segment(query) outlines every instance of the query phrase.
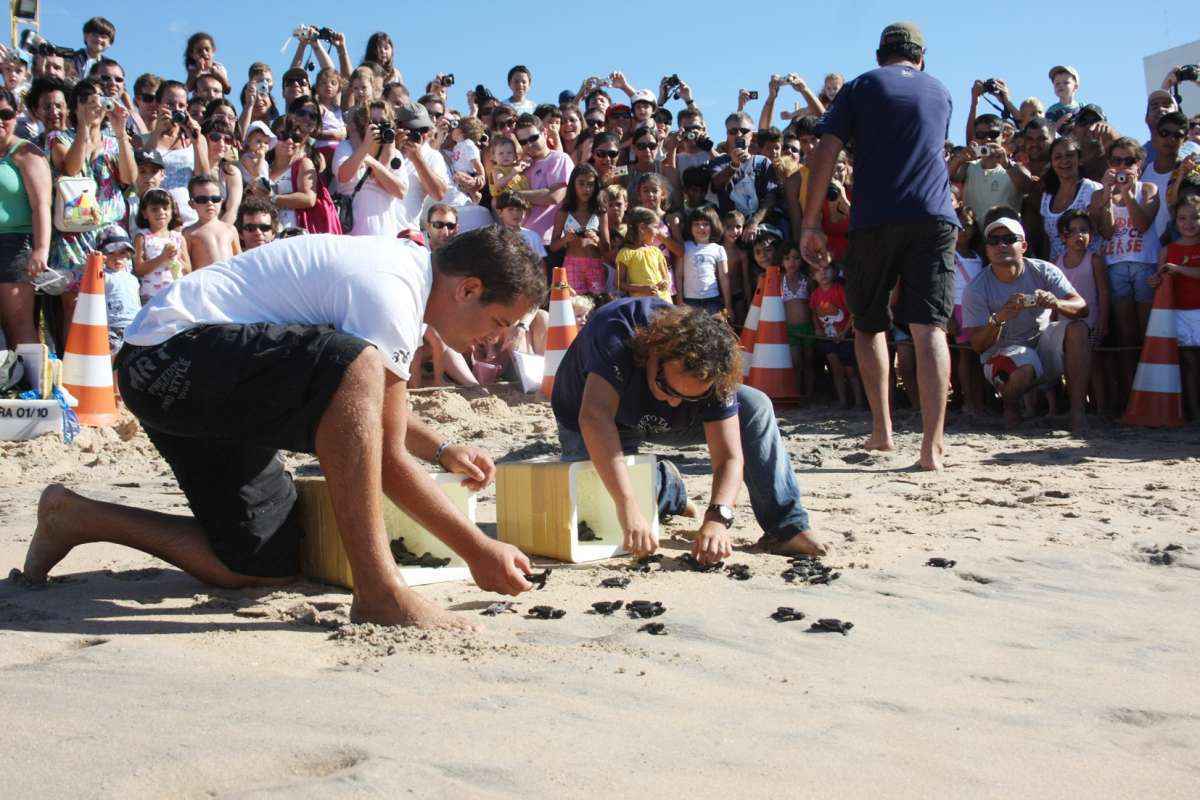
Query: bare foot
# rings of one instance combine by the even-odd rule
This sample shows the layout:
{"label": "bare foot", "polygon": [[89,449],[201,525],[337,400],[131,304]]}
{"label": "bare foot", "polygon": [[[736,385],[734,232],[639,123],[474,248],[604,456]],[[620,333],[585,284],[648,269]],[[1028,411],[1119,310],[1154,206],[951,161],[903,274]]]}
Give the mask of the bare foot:
{"label": "bare foot", "polygon": [[789,539],[764,546],[764,550],[771,553],[781,555],[796,555],[823,556],[828,552],[825,545],[817,541],[813,536],[811,531],[807,531],[796,534]]}
{"label": "bare foot", "polygon": [[919,469],[924,471],[939,472],[943,470],[944,466],[943,462],[940,456],[928,456],[922,455],[918,462]]}
{"label": "bare foot", "polygon": [[876,434],[872,434],[863,444],[863,449],[868,450],[891,451],[895,449],[894,440],[889,436],[880,436]]}
{"label": "bare foot", "polygon": [[43,491],[39,500],[36,527],[24,562],[23,573],[25,580],[31,583],[40,584],[46,581],[49,571],[63,559],[79,540],[71,535],[71,506],[78,496],[60,484],[50,484]]}
{"label": "bare foot", "polygon": [[353,623],[374,623],[383,625],[472,632],[480,630],[477,626],[463,617],[453,614],[426,600],[405,586],[388,602],[369,603],[360,599],[357,593],[351,607],[350,618]]}
{"label": "bare foot", "polygon": [[1018,428],[1023,421],[1020,413],[1015,407],[1011,407],[1007,404],[1005,404],[1003,415],[1006,428],[1010,430]]}
{"label": "bare foot", "polygon": [[1073,436],[1077,438],[1085,438],[1088,432],[1088,424],[1086,419],[1086,415],[1082,412],[1071,412],[1070,417],[1070,429]]}
{"label": "bare foot", "polygon": [[698,506],[693,502],[689,500],[684,510],[678,515],[686,518],[695,519],[700,517],[701,513]]}

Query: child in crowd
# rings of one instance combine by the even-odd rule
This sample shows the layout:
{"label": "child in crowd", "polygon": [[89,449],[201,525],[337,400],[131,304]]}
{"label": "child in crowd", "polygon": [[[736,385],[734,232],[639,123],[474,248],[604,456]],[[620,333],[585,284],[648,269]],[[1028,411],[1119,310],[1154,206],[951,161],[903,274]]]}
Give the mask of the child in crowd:
{"label": "child in crowd", "polygon": [[[809,277],[799,246],[792,241],[783,246],[781,285],[781,294],[784,306],[789,345],[793,364],[797,372],[803,397],[811,397],[813,390],[815,372],[812,368],[812,359],[815,328],[812,322],[809,300]],[[822,254],[826,262],[829,257],[827,252]]]}
{"label": "child in crowd", "polygon": [[[315,146],[318,152],[322,155],[327,166],[332,164],[334,151],[339,143],[347,137],[347,130],[340,102],[344,81],[338,70],[328,66],[318,73],[314,89],[321,116],[320,127]],[[329,176],[326,172],[323,176],[328,185]]]}
{"label": "child in crowd", "polygon": [[[473,177],[483,174],[484,170],[479,143],[485,134],[485,129],[481,121],[474,117],[467,117],[459,122],[451,131],[451,136],[455,143],[452,150],[452,171],[461,172]],[[478,203],[481,198],[481,192],[475,192],[471,197],[472,203]]]}
{"label": "child in crowd", "polygon": [[108,334],[111,356],[115,357],[124,342],[124,332],[141,307],[139,295],[140,283],[132,271],[133,246],[127,234],[118,226],[114,225],[105,230],[97,241],[97,249],[104,254],[104,267],[105,297],[107,312]]}
{"label": "child in crowd", "polygon": [[1174,210],[1174,221],[1180,235],[1178,239],[1166,246],[1160,255],[1158,272],[1151,279],[1156,290],[1165,275],[1173,275],[1175,310],[1179,346],[1183,396],[1186,412],[1192,421],[1200,420],[1200,197],[1186,196],[1177,203]]}
{"label": "child in crowd", "polygon": [[1064,117],[1072,115],[1079,110],[1081,106],[1076,97],[1079,86],[1078,74],[1074,68],[1069,66],[1056,66],[1049,71],[1049,78],[1058,101],[1046,109],[1045,116],[1050,122],[1057,122]]}
{"label": "child in crowd", "polygon": [[595,301],[591,298],[585,295],[575,295],[571,300],[572,311],[574,316],[577,330],[582,328],[586,323],[591,313],[596,307]]}
{"label": "child in crowd", "polygon": [[605,211],[604,224],[608,227],[609,249],[603,255],[607,276],[606,293],[613,297],[618,296],[616,281],[616,256],[624,245],[628,234],[628,226],[625,222],[625,216],[629,207],[628,194],[625,188],[619,185],[608,185],[601,190],[601,202]]}
{"label": "child in crowd", "polygon": [[163,181],[165,170],[164,162],[161,155],[156,151],[139,151],[136,155],[136,161],[138,170],[134,190],[128,193],[127,198],[129,208],[128,229],[134,236],[144,231],[138,223],[140,203],[140,198],[146,194],[149,190],[161,187]]}
{"label": "child in crowd", "polygon": [[494,204],[500,224],[512,230],[520,233],[533,252],[544,264],[547,253],[541,236],[535,232],[522,226],[523,221],[530,207],[529,203],[514,191],[509,190],[501,193],[496,199]]}
{"label": "child in crowd", "polygon": [[516,142],[510,136],[498,135],[494,138],[491,149],[492,163],[489,178],[489,190],[492,197],[498,197],[504,190],[523,191],[530,188],[529,180],[523,173],[529,165],[527,161],[518,161]]}
{"label": "child in crowd", "polygon": [[85,22],[82,29],[84,47],[76,52],[72,60],[75,67],[75,73],[78,78],[82,78],[88,75],[90,68],[104,56],[106,51],[115,43],[116,29],[112,22],[101,16],[95,16]]}
{"label": "child in crowd", "polygon": [[[1093,351],[1101,345],[1107,335],[1110,310],[1110,301],[1107,268],[1104,258],[1091,246],[1093,233],[1091,219],[1084,210],[1072,209],[1062,214],[1057,223],[1057,229],[1066,249],[1056,263],[1069,282],[1087,303],[1088,313],[1086,320],[1090,330],[1089,342]],[[1105,354],[1092,352],[1090,387],[1099,414],[1109,413]]]}
{"label": "child in crowd", "polygon": [[665,237],[660,214],[656,211],[642,207],[635,207],[629,211],[627,219],[630,228],[626,244],[619,252],[616,259],[618,291],[634,297],[657,296],[668,302],[672,300],[667,262],[660,245]]}
{"label": "child in crowd", "polygon": [[195,176],[188,182],[189,204],[198,215],[198,221],[183,230],[192,271],[197,270],[216,262],[228,259],[242,251],[236,227],[219,219],[222,201],[220,186],[210,175],[201,174]]}
{"label": "child in crowd", "polygon": [[743,214],[736,210],[731,210],[722,217],[723,228],[722,245],[726,254],[733,311],[732,321],[738,325],[744,320],[753,297],[753,290],[749,285],[748,260],[745,252],[739,243],[744,227],[745,219]]}
{"label": "child in crowd", "polygon": [[549,247],[551,251],[566,251],[563,263],[570,286],[578,294],[603,295],[606,290],[606,272],[600,255],[609,248],[607,227],[600,222],[603,214],[599,198],[599,179],[595,168],[585,163],[574,167],[569,179],[563,205],[556,215]]}
{"label": "child in crowd", "polygon": [[701,308],[712,314],[724,313],[727,318],[732,317],[732,299],[729,282],[728,265],[724,248],[719,244],[723,231],[719,216],[713,207],[704,205],[689,211],[682,226],[683,248],[683,257],[677,261],[675,280],[685,304]]}
{"label": "child in crowd", "polygon": [[165,189],[152,189],[141,197],[137,225],[146,231],[137,235],[134,240],[134,272],[141,280],[141,300],[143,304],[171,283],[191,271],[188,248],[180,231],[181,221],[174,199]]}
{"label": "child in crowd", "polygon": [[970,338],[962,326],[962,301],[966,286],[976,278],[984,267],[978,254],[979,234],[974,213],[970,207],[963,205],[957,211],[960,224],[954,256],[955,271],[953,295],[954,306],[948,332],[950,340],[957,347],[952,351],[959,391],[967,415],[982,416],[987,412],[984,402],[984,378],[980,361],[970,347]]}
{"label": "child in crowd", "polygon": [[185,46],[184,62],[188,77],[186,85],[189,92],[194,91],[197,76],[204,73],[211,73],[219,77],[224,85],[228,88],[229,82],[227,70],[224,65],[219,62],[215,61],[215,41],[211,35],[205,32],[196,32],[189,37]]}
{"label": "child in crowd", "polygon": [[810,304],[821,339],[818,343],[818,350],[825,356],[831,372],[839,402],[846,407],[852,407],[849,388],[853,388],[853,405],[863,406],[864,399],[862,387],[857,374],[853,342],[852,320],[846,299],[844,286],[835,280],[834,266],[827,262],[813,268],[817,286],[810,294]]}

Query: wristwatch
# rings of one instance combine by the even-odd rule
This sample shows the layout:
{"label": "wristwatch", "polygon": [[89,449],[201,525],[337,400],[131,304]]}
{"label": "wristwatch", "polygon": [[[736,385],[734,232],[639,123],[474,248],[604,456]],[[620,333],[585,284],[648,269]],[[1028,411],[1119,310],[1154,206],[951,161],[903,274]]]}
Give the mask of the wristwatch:
{"label": "wristwatch", "polygon": [[732,527],[734,519],[734,514],[733,510],[730,506],[721,504],[710,504],[706,510],[704,517],[705,521],[716,521],[722,523],[727,529]]}

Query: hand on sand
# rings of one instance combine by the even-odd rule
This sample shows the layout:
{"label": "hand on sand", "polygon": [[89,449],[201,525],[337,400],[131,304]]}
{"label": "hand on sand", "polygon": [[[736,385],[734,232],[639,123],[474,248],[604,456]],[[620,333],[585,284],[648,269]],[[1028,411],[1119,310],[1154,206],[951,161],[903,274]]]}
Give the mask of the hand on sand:
{"label": "hand on sand", "polygon": [[732,547],[728,529],[720,522],[710,521],[702,525],[693,541],[691,552],[698,562],[705,565],[716,563],[732,556]]}
{"label": "hand on sand", "polygon": [[517,595],[534,587],[524,576],[532,573],[533,569],[527,557],[512,545],[488,539],[478,553],[467,559],[474,580],[481,590],[509,595]]}

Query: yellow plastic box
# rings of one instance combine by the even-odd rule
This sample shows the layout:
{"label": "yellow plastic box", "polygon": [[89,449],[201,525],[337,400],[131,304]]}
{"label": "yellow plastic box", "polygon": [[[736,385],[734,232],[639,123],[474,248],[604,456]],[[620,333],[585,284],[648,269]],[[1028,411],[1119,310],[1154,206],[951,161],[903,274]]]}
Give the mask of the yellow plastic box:
{"label": "yellow plastic box", "polygon": [[[302,569],[305,577],[353,590],[353,577],[337,526],[325,479],[321,477],[302,477],[295,480],[298,493],[298,503],[305,534],[301,549]],[[385,529],[391,541],[403,536],[406,549],[418,555],[428,552],[438,558],[451,558],[450,564],[439,568],[408,566],[399,567],[400,573],[408,585],[412,586],[443,582],[472,580],[466,562],[439,539],[424,528],[384,496],[383,507]],[[476,493],[461,485],[462,476],[438,472],[429,475],[456,507],[473,523],[476,518]]]}
{"label": "yellow plastic box", "polygon": [[[517,547],[527,554],[547,557],[570,563],[600,560],[622,554],[622,531],[616,515],[615,505],[590,461],[572,462],[537,460],[497,465],[496,481],[498,538]],[[650,455],[625,456],[638,504],[656,536],[659,528],[655,487],[656,458]],[[580,522],[585,522],[597,541],[580,541],[579,535]]]}

